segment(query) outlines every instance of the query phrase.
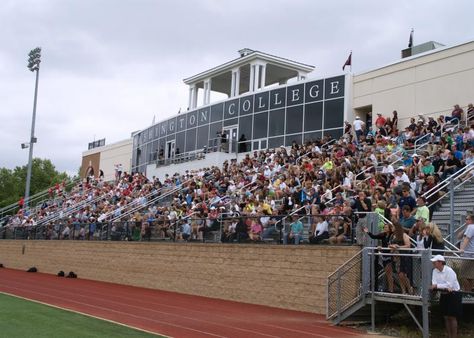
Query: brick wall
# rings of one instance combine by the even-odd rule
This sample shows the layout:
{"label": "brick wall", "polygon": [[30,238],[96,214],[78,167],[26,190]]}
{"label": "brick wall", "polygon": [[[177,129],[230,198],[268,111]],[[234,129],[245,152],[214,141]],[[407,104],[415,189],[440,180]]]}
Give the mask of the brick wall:
{"label": "brick wall", "polygon": [[151,243],[135,242],[42,241],[24,241],[2,240],[0,244],[0,262],[6,267],[24,270],[35,265],[40,272],[56,274],[60,270],[76,272],[80,278],[98,280],[223,299],[325,314],[326,310],[326,277],[358,251],[358,247],[247,245]]}

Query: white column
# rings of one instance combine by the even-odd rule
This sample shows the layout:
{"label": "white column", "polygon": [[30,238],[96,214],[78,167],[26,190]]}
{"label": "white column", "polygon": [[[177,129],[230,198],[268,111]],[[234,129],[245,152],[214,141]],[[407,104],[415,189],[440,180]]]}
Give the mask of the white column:
{"label": "white column", "polygon": [[255,73],[254,69],[254,65],[252,64],[250,64],[250,69],[249,86],[249,91],[252,92],[254,91],[254,83],[255,77],[254,73]]}
{"label": "white column", "polygon": [[198,91],[198,89],[196,85],[194,85],[193,91],[192,104],[191,108],[193,109],[197,107]]}
{"label": "white column", "polygon": [[203,92],[204,90],[203,97],[203,105],[206,105],[210,103],[211,82],[211,79],[205,79],[203,83]]}
{"label": "white column", "polygon": [[232,69],[231,76],[231,87],[229,97],[234,97],[235,95],[235,86],[236,78],[236,74]]}
{"label": "white column", "polygon": [[237,68],[236,71],[235,88],[235,93],[234,91],[235,96],[239,96],[240,94],[240,68]]}
{"label": "white column", "polygon": [[264,88],[265,87],[266,73],[266,64],[263,64],[262,67],[262,72],[260,80],[260,88]]}
{"label": "white column", "polygon": [[193,86],[189,86],[189,94],[188,105],[188,109],[192,109],[192,102],[193,90]]}
{"label": "white column", "polygon": [[260,69],[260,65],[259,64],[255,64],[254,67],[255,67],[254,76],[254,91],[258,90],[259,88]]}
{"label": "white column", "polygon": [[196,108],[197,104],[197,89],[196,85],[190,85],[189,88],[189,103],[188,105],[189,109],[193,109]]}

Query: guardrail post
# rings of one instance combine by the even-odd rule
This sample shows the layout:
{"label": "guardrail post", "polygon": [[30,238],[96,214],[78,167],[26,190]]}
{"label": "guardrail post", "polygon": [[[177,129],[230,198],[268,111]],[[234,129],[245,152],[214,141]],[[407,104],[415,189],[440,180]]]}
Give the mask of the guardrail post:
{"label": "guardrail post", "polygon": [[422,288],[421,292],[422,300],[422,318],[423,334],[423,338],[429,338],[429,302],[430,294],[429,289],[431,285],[432,277],[432,265],[430,260],[432,255],[430,250],[422,250],[421,255],[422,279],[421,282]]}
{"label": "guardrail post", "polygon": [[451,241],[455,240],[454,239],[454,181],[453,177],[454,175],[455,174],[451,175],[449,184],[450,198],[450,224],[449,229]]}

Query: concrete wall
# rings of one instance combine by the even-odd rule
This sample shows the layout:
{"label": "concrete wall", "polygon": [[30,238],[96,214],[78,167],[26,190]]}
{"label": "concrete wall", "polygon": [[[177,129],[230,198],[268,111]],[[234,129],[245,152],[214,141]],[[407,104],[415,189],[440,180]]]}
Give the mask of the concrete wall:
{"label": "concrete wall", "polygon": [[[115,164],[122,164],[123,172],[127,172],[130,173],[132,152],[132,138],[89,150],[83,152],[83,167],[85,160],[87,163],[85,168],[88,168],[88,159],[95,156],[99,159],[98,163],[94,166],[95,176],[99,176],[99,169],[102,169],[104,173],[104,180],[109,181],[115,179]],[[85,173],[85,169],[81,167],[81,177],[84,177]]]}
{"label": "concrete wall", "polygon": [[100,161],[100,152],[95,152],[97,153],[90,153],[86,155],[83,155],[82,160],[80,171],[80,177],[83,178],[86,176],[86,172],[90,164],[94,170],[94,174],[97,176],[99,175]]}
{"label": "concrete wall", "polygon": [[60,270],[76,272],[80,278],[98,280],[197,295],[310,312],[322,314],[326,313],[326,279],[329,274],[358,252],[359,248],[355,247],[247,245],[152,243],[130,242],[45,241],[24,241],[2,240],[0,244],[0,261],[5,267],[25,270],[35,265],[40,272],[56,274]]}
{"label": "concrete wall", "polygon": [[354,109],[365,106],[372,105],[373,116],[380,112],[386,116],[392,116],[392,111],[397,110],[399,114],[399,128],[407,125],[410,117],[415,117],[419,114],[437,113],[433,115],[450,114],[455,103],[464,107],[474,101],[474,49],[474,42],[470,42],[449,48],[443,48],[405,59],[398,62],[366,73],[358,74],[353,77],[353,101],[352,105]]}

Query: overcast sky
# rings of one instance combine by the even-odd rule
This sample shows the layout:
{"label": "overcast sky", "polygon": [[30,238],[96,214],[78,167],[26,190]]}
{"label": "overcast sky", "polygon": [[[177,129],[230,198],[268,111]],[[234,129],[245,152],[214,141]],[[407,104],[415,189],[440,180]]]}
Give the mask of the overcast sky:
{"label": "overcast sky", "polygon": [[27,68],[27,54],[33,47],[43,47],[39,89],[34,156],[51,159],[58,170],[76,173],[80,165],[82,153],[91,141],[104,138],[108,144],[128,138],[133,131],[149,127],[155,114],[158,121],[187,108],[188,89],[181,80],[237,57],[237,50],[247,47],[316,66],[311,78],[338,74],[349,53],[353,49],[353,72],[357,73],[398,60],[401,49],[407,47],[411,27],[415,29],[414,44],[433,40],[450,45],[474,39],[474,1],[385,1],[243,0],[235,1],[213,0],[186,1],[138,0],[0,0],[0,167],[12,168],[27,164],[28,151],[20,149],[20,144],[29,140],[31,124],[35,76]]}

